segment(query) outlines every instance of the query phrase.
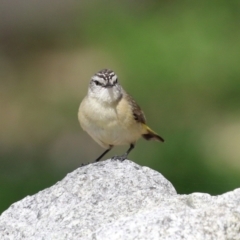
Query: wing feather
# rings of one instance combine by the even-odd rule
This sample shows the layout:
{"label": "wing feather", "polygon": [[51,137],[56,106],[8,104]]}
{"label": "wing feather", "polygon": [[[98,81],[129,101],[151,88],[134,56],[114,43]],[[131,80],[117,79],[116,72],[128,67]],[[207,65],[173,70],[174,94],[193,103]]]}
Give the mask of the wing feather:
{"label": "wing feather", "polygon": [[132,113],[134,117],[135,120],[140,123],[146,124],[146,119],[144,114],[140,107],[132,97],[128,94],[126,94],[126,98],[129,103],[131,103]]}

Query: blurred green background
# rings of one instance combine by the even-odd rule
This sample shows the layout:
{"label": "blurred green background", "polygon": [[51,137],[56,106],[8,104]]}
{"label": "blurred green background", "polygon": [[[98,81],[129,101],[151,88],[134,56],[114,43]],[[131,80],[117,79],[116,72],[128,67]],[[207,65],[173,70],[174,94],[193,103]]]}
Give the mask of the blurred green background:
{"label": "blurred green background", "polygon": [[[240,0],[197,1],[119,1],[78,1],[74,0],[10,1],[0,1],[0,213],[14,202],[52,185],[63,178],[66,174],[80,166],[82,162],[92,162],[103,150],[80,128],[77,118],[78,106],[86,93],[91,76],[102,68],[110,68],[116,72],[122,85],[137,101],[144,111],[149,125],[167,141],[163,144],[140,140],[128,158],[140,164],[150,167],[162,173],[174,186],[178,193],[205,192],[212,194],[219,194],[240,187],[240,10]],[[114,148],[106,158],[123,153],[128,146]]]}

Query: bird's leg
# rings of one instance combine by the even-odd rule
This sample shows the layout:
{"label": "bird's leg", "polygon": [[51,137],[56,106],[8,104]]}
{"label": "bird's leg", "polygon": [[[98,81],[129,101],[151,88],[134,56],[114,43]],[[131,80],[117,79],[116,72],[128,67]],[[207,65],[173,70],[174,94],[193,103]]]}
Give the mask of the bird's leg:
{"label": "bird's leg", "polygon": [[113,160],[117,160],[124,161],[127,157],[128,155],[135,146],[133,145],[135,144],[130,144],[130,146],[126,153],[125,153],[121,156],[115,156],[111,159]]}
{"label": "bird's leg", "polygon": [[103,152],[95,161],[96,162],[100,161],[102,157],[106,154],[112,149],[113,145],[110,145],[108,149]]}

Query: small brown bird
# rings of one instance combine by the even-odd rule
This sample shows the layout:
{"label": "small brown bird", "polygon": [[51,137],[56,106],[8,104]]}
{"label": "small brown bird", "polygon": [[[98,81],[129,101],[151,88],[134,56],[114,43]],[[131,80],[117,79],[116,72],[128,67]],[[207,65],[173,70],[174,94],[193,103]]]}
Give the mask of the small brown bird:
{"label": "small brown bird", "polygon": [[146,125],[146,120],[143,112],[139,106],[131,96],[125,92],[125,91],[118,82],[117,76],[112,70],[104,69],[95,74],[91,79],[90,82],[87,95],[83,100],[80,105],[78,113],[78,117],[81,127],[101,146],[106,149],[95,161],[98,161],[115,146],[120,145],[130,145],[129,150],[121,156],[116,156],[111,159],[125,160],[130,152],[134,147],[136,142],[141,136],[147,140],[156,140],[164,142],[164,139],[157,134]]}

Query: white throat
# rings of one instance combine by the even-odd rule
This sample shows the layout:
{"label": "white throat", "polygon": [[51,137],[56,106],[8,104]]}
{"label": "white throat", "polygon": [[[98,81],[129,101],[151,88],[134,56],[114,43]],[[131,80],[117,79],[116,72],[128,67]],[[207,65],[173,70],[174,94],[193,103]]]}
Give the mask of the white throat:
{"label": "white throat", "polygon": [[118,101],[122,96],[122,90],[120,86],[119,87],[119,88],[114,87],[110,88],[103,88],[93,89],[89,88],[88,93],[88,97],[93,98],[97,99],[96,100],[106,104],[112,104]]}

